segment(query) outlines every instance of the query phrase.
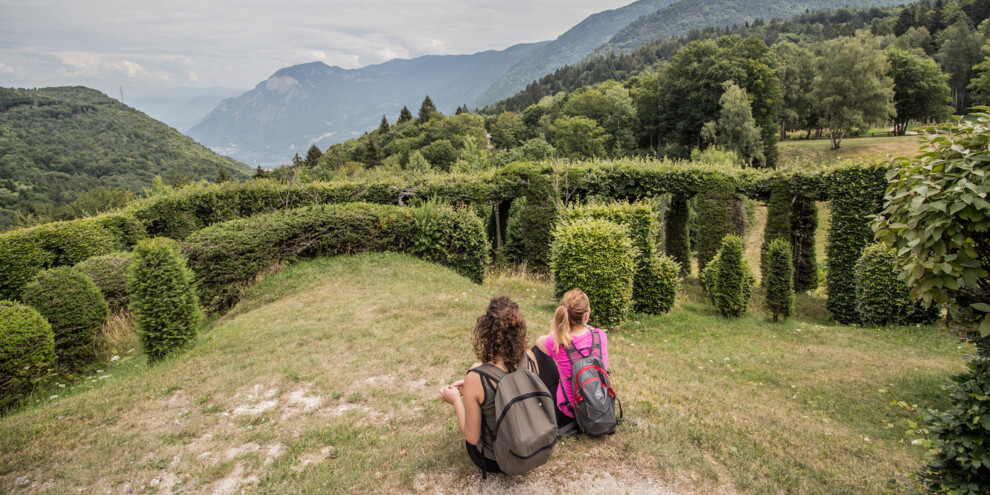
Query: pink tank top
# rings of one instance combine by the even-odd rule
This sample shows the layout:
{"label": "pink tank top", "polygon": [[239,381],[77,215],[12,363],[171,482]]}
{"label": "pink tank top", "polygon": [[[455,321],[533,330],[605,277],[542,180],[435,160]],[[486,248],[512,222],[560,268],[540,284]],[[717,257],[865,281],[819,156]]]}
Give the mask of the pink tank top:
{"label": "pink tank top", "polygon": [[[569,417],[574,417],[566,404],[573,403],[574,397],[573,384],[571,383],[572,367],[564,348],[556,343],[552,334],[547,337],[546,343],[548,355],[554,359],[560,376],[560,382],[556,393],[557,407],[561,412]],[[607,336],[605,331],[589,327],[588,332],[573,339],[573,345],[586,356],[592,344],[592,332],[599,332],[603,363],[608,370]]]}

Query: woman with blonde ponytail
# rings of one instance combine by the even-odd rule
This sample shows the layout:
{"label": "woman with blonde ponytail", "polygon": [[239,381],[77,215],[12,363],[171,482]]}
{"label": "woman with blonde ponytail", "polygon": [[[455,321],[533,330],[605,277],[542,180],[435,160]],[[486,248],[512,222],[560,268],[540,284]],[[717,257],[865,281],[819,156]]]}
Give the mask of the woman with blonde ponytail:
{"label": "woman with blonde ponytail", "polygon": [[[565,293],[559,305],[555,311],[549,334],[538,338],[537,343],[533,348],[541,378],[551,392],[556,388],[557,416],[558,426],[563,426],[575,420],[570,405],[574,400],[573,384],[568,383],[567,378],[571,377],[572,370],[571,363],[567,356],[566,349],[573,348],[584,354],[588,353],[593,344],[593,332],[597,333],[600,341],[603,363],[608,370],[607,338],[605,331],[587,325],[590,315],[590,304],[587,295],[580,289],[575,288]],[[559,377],[567,377],[562,382]]]}

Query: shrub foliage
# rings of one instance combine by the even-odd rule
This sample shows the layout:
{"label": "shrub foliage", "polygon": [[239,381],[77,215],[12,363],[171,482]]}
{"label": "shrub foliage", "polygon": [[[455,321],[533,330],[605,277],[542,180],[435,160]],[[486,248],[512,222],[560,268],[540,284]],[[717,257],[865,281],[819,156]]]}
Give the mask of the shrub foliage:
{"label": "shrub foliage", "polygon": [[488,263],[489,246],[482,222],[473,212],[434,205],[427,211],[411,208],[356,203],[346,205],[303,208],[242,219],[212,226],[192,234],[183,245],[183,250],[188,256],[190,266],[197,275],[200,296],[205,306],[214,311],[227,308],[237,300],[241,291],[258,275],[273,266],[307,258],[371,251],[388,251],[409,252],[425,259],[445,265],[476,282],[481,283]]}
{"label": "shrub foliage", "polygon": [[866,246],[855,268],[856,302],[861,321],[865,324],[880,325],[900,325],[932,322],[939,316],[935,307],[925,309],[919,301],[911,297],[909,289],[905,283],[898,279],[899,268],[893,254],[882,243]]}
{"label": "shrub foliage", "polygon": [[688,198],[683,194],[672,194],[669,208],[666,215],[664,227],[664,252],[679,264],[681,276],[688,276],[691,271],[691,253],[688,224],[689,216]]}
{"label": "shrub foliage", "polygon": [[134,248],[133,257],[128,270],[128,288],[131,295],[131,308],[135,311],[138,334],[144,352],[150,361],[155,361],[180,348],[195,337],[198,324],[202,316],[194,286],[194,276],[180,253],[179,243],[168,238],[152,238],[138,243]]}
{"label": "shrub foliage", "polygon": [[591,306],[591,322],[601,326],[612,326],[620,324],[632,306],[633,286],[636,266],[634,261],[637,254],[630,237],[628,228],[607,220],[588,218],[581,218],[573,221],[560,224],[555,231],[551,250],[555,295],[559,297],[572,288],[580,288],[588,295]]}
{"label": "shrub foliage", "polygon": [[646,258],[639,258],[634,288],[634,309],[639,312],[655,315],[667,313],[673,308],[677,293],[680,289],[680,266],[672,257],[660,255],[654,255]]}
{"label": "shrub foliage", "polygon": [[703,277],[706,291],[711,301],[720,314],[724,317],[738,317],[746,312],[755,282],[755,278],[748,265],[743,258],[743,246],[741,238],[730,233],[722,239],[721,247],[709,264],[704,269]]}
{"label": "shrub foliage", "polygon": [[100,327],[105,323],[109,314],[108,306],[98,288],[87,275],[69,266],[64,266],[42,271],[24,288],[23,301],[37,310],[51,325],[54,335],[55,348],[59,359],[59,364],[70,368],[90,362],[95,356],[95,339]]}
{"label": "shrub foliage", "polygon": [[706,267],[717,252],[722,239],[728,234],[742,235],[744,226],[744,214],[731,181],[724,176],[708,181],[708,188],[698,194],[697,200],[698,218],[698,235],[697,254],[699,267]]}
{"label": "shrub foliage", "polygon": [[118,252],[89,258],[77,264],[75,268],[90,277],[103,295],[111,311],[119,311],[127,308],[129,304],[129,298],[127,288],[127,266],[131,259],[131,252]]}
{"label": "shrub foliage", "polygon": [[55,365],[54,340],[51,326],[43,316],[31,307],[10,300],[0,300],[0,412],[16,406]]}
{"label": "shrub foliage", "polygon": [[766,296],[764,302],[767,311],[771,314],[773,321],[791,316],[793,309],[794,296],[793,285],[793,270],[792,249],[790,243],[781,239],[774,239],[767,247],[765,264],[766,270],[763,274],[763,285],[766,289]]}
{"label": "shrub foliage", "polygon": [[813,200],[805,196],[797,195],[794,200],[791,212],[792,225],[791,230],[794,255],[794,291],[803,292],[813,290],[818,287],[818,274],[815,243],[818,224],[818,208]]}

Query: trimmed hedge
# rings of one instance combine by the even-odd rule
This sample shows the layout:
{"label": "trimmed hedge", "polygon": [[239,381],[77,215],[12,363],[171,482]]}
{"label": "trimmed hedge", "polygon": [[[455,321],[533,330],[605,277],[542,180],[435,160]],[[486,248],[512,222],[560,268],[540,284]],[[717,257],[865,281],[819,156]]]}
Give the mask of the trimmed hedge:
{"label": "trimmed hedge", "polygon": [[830,193],[831,199],[831,220],[826,249],[828,264],[827,308],[835,320],[843,324],[861,323],[857,308],[855,274],[855,266],[865,246],[871,243],[874,236],[870,224],[871,215],[878,213],[881,209],[883,196],[887,183],[885,176],[886,168],[882,166],[854,166],[850,165],[834,170],[830,175],[832,182]]}
{"label": "trimmed hedge", "polygon": [[707,189],[697,195],[698,223],[698,235],[697,254],[699,267],[706,267],[717,252],[724,237],[729,234],[742,235],[744,229],[745,215],[743,211],[734,186],[728,177],[719,177],[709,181]]}
{"label": "trimmed hedge", "polygon": [[157,361],[184,346],[195,337],[198,324],[202,317],[197,296],[194,287],[194,276],[181,255],[178,241],[159,237],[142,241],[135,246],[127,274],[129,291],[132,295],[131,308],[135,311],[138,335],[144,352],[150,361]]}
{"label": "trimmed hedge", "polygon": [[755,278],[743,257],[743,245],[740,237],[730,234],[723,239],[720,249],[704,270],[703,276],[705,288],[711,302],[723,317],[738,317],[746,312],[755,282]]}
{"label": "trimmed hedge", "polygon": [[794,252],[793,264],[794,268],[794,291],[803,292],[814,290],[818,285],[818,266],[816,256],[816,233],[818,226],[818,207],[812,199],[799,195],[795,197],[791,213],[791,221],[792,245]]}
{"label": "trimmed hedge", "polygon": [[23,398],[31,392],[35,384],[46,376],[55,364],[54,341],[53,333],[50,325],[41,314],[29,306],[8,300],[0,300],[0,412],[13,408],[21,402]]}
{"label": "trimmed hedge", "polygon": [[112,312],[127,309],[129,302],[127,282],[127,266],[133,256],[130,252],[120,252],[111,254],[91,257],[77,264],[75,268],[90,277],[103,295],[109,307]]}
{"label": "trimmed hedge", "polygon": [[791,243],[792,237],[791,205],[793,196],[789,179],[782,174],[778,174],[775,178],[767,206],[767,219],[761,247],[761,277],[766,278],[769,272],[768,259],[768,247],[771,242],[779,239]]}
{"label": "trimmed hedge", "polygon": [[855,267],[856,300],[858,312],[862,323],[882,326],[890,324],[901,325],[920,323],[929,324],[937,319],[938,313],[936,304],[926,309],[916,300],[911,297],[909,287],[902,281],[898,279],[899,269],[894,255],[881,242],[866,247]]}
{"label": "trimmed hedge", "polygon": [[765,262],[766,270],[763,274],[762,284],[766,289],[766,295],[764,303],[766,309],[771,315],[772,319],[775,323],[781,317],[785,318],[792,315],[794,299],[793,282],[793,251],[789,242],[782,239],[775,239],[769,243],[766,252]]}
{"label": "trimmed hedge", "polygon": [[105,254],[128,248],[144,236],[143,227],[131,216],[124,214],[107,214],[100,216],[68,221],[50,223],[29,228],[0,233],[0,298],[13,299],[19,298],[24,287],[40,270],[60,266],[71,266],[93,256]]}
{"label": "trimmed hedge", "polygon": [[607,220],[588,218],[582,218],[566,223],[562,223],[555,229],[552,247],[552,264],[555,295],[559,298],[567,291],[573,288],[580,288],[588,295],[591,306],[591,321],[598,326],[613,326],[621,323],[632,305],[636,250],[631,240],[628,228]]}
{"label": "trimmed hedge", "polygon": [[681,276],[688,276],[691,271],[691,253],[689,233],[689,213],[688,198],[683,194],[673,194],[665,220],[664,229],[664,253],[679,264]]}
{"label": "trimmed hedge", "polygon": [[476,282],[481,283],[488,263],[489,244],[481,220],[472,212],[437,205],[420,208],[403,208],[391,206],[355,203],[303,208],[231,221],[198,231],[185,240],[182,249],[198,279],[200,299],[209,310],[216,311],[229,307],[236,302],[242,290],[261,273],[273,266],[306,258],[370,251],[407,251],[425,259],[445,265]]}
{"label": "trimmed hedge", "polygon": [[504,250],[505,259],[511,263],[521,263],[526,259],[525,234],[523,227],[522,216],[526,206],[526,197],[521,197],[512,201],[506,223],[506,242]]}
{"label": "trimmed hedge", "polygon": [[680,266],[672,257],[655,255],[645,258],[640,258],[634,283],[634,309],[639,312],[654,315],[659,315],[669,312],[673,307],[677,293],[680,289]]}
{"label": "trimmed hedge", "polygon": [[42,271],[24,288],[23,301],[38,311],[51,325],[54,335],[54,342],[60,365],[70,368],[90,362],[95,356],[95,339],[100,327],[105,323],[109,314],[109,308],[98,288],[87,275],[69,266],[64,266]]}

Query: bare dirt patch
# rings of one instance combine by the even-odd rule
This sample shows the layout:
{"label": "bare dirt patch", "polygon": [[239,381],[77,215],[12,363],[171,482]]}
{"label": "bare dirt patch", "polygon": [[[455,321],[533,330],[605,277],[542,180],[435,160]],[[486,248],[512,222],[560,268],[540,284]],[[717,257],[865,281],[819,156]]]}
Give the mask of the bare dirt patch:
{"label": "bare dirt patch", "polygon": [[679,495],[646,474],[620,469],[614,470],[590,470],[565,476],[561,473],[551,474],[545,470],[517,477],[507,477],[503,475],[490,475],[486,481],[479,476],[473,476],[465,480],[463,476],[450,471],[428,475],[424,473],[417,476],[414,482],[414,489],[420,493],[457,494],[461,493],[523,495],[534,493],[546,493],[563,494],[591,492],[624,495],[652,494],[657,495]]}

